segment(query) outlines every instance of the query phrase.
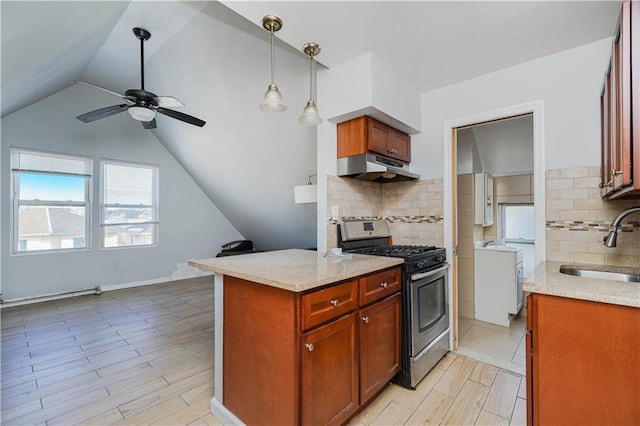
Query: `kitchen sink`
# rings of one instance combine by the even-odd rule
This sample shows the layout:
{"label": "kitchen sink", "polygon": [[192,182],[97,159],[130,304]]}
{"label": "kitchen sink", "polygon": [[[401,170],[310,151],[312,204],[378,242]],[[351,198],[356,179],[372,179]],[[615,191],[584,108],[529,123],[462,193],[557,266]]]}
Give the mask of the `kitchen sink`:
{"label": "kitchen sink", "polygon": [[611,280],[629,282],[640,282],[640,268],[619,267],[613,266],[587,265],[562,265],[560,268],[560,273],[587,278]]}

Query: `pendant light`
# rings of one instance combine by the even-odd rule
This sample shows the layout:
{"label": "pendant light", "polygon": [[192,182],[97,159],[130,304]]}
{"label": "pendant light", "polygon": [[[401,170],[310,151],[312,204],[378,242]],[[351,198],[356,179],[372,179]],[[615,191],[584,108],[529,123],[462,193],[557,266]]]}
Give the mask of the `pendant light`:
{"label": "pendant light", "polygon": [[285,111],[288,107],[284,104],[282,96],[275,82],[274,73],[274,33],[281,29],[282,25],[282,21],[277,15],[265,15],[262,20],[264,28],[271,33],[271,82],[264,96],[264,100],[260,107],[263,111],[280,112]]}
{"label": "pendant light", "polygon": [[317,107],[314,101],[314,94],[316,86],[315,81],[316,74],[314,56],[320,53],[321,50],[318,44],[314,42],[304,44],[303,48],[303,52],[310,57],[310,91],[309,100],[305,106],[299,120],[300,123],[306,126],[316,126],[322,123],[322,119],[319,114]]}

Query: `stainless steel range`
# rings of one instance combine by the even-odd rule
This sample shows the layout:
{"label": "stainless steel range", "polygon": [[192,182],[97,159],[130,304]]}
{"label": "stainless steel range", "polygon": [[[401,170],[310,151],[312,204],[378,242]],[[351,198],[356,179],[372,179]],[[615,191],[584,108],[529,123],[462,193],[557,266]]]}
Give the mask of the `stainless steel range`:
{"label": "stainless steel range", "polygon": [[432,246],[391,245],[389,228],[386,220],[348,220],[340,223],[338,242],[343,251],[354,253],[383,256],[399,257],[405,259],[402,268],[403,282],[402,370],[392,381],[412,390],[427,373],[449,350],[449,321],[447,283],[447,271],[449,266],[446,261],[446,249]]}

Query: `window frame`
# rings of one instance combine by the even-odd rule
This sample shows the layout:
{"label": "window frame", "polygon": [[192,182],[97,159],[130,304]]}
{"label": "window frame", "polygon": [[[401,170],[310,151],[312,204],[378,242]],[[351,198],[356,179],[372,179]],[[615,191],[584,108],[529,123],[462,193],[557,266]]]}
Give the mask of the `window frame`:
{"label": "window frame", "polygon": [[[93,201],[93,157],[74,154],[52,152],[26,148],[10,147],[10,165],[11,181],[10,195],[11,211],[10,215],[11,245],[10,256],[22,256],[92,251],[91,218],[93,209],[92,205]],[[19,211],[21,206],[35,206],[84,207],[85,211],[84,235],[85,241],[85,246],[80,248],[72,247],[32,250],[20,250],[23,241],[26,248],[27,243],[25,238],[20,238],[20,216]],[[21,173],[38,174],[53,176],[71,176],[84,178],[84,202],[75,201],[27,200],[21,202],[20,195],[20,181]],[[30,154],[36,156],[67,159],[84,162],[87,173],[81,173],[25,169],[21,168],[20,154]]]}
{"label": "window frame", "polygon": [[[108,159],[100,159],[100,210],[99,217],[100,239],[99,250],[114,250],[159,247],[159,166],[154,164]],[[152,171],[151,185],[152,205],[136,204],[106,204],[107,188],[106,170],[108,165],[148,169]],[[153,226],[153,244],[140,244],[121,246],[105,246],[105,232],[106,228],[114,226],[132,225],[132,223],[105,223],[105,212],[107,208],[119,206],[120,207],[143,208],[150,208],[153,217],[151,221],[135,223],[136,225],[149,224]]]}

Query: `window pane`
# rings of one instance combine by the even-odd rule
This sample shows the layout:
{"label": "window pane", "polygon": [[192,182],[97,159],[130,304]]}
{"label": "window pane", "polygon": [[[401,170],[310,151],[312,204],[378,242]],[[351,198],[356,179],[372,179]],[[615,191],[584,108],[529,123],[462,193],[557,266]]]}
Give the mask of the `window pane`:
{"label": "window pane", "polygon": [[37,173],[29,173],[21,172],[19,175],[19,200],[63,201],[67,201],[82,202],[86,201],[86,191],[85,183],[87,178],[82,176],[72,176],[56,175]]}
{"label": "window pane", "polygon": [[154,221],[151,208],[129,208],[107,207],[104,212],[104,224],[118,224],[129,223],[133,224],[138,223],[150,222]]}
{"label": "window pane", "polygon": [[514,206],[505,206],[505,222],[504,227],[505,233],[504,235],[505,239],[528,239],[533,240],[535,237],[534,214],[534,210],[533,206],[523,206],[518,205]]}
{"label": "window pane", "polygon": [[21,206],[18,211],[18,252],[23,252],[41,250],[49,250],[73,248],[86,248],[86,207],[29,206]]}
{"label": "window pane", "polygon": [[121,247],[147,245],[151,245],[155,244],[156,224],[137,224],[139,225],[107,226],[103,226],[103,246],[107,248],[116,247]]}
{"label": "window pane", "polygon": [[115,164],[105,164],[106,191],[104,203],[109,205],[118,204],[134,204],[151,205],[153,202],[153,169],[145,167],[126,166]]}

